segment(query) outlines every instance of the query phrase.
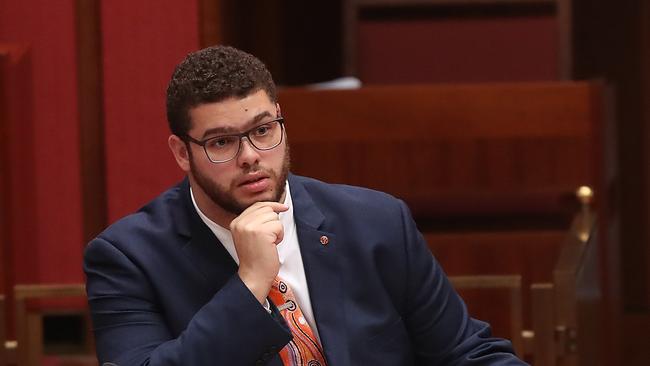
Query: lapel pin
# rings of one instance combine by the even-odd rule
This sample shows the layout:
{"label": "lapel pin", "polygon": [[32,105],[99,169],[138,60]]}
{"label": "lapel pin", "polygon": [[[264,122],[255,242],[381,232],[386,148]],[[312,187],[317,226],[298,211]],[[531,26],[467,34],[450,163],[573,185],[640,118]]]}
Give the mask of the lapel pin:
{"label": "lapel pin", "polygon": [[328,237],[323,235],[323,236],[320,237],[320,243],[325,246],[329,243],[329,239]]}

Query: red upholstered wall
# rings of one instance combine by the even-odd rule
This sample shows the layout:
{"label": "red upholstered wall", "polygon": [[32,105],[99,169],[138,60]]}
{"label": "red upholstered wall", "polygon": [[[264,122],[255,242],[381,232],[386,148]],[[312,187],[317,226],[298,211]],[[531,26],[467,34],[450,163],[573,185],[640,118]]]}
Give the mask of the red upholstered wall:
{"label": "red upholstered wall", "polygon": [[[24,161],[34,161],[34,131],[32,99],[33,91],[31,54],[28,48],[19,44],[0,44],[0,53],[3,53],[0,68],[0,124],[3,135],[0,147],[2,166],[0,178],[3,182],[2,200],[0,208],[0,219],[3,225],[0,234],[0,249],[3,253],[4,260],[0,264],[0,277],[4,283],[0,292],[10,298],[12,288],[16,281],[16,268],[27,268],[34,263],[28,254],[36,249],[37,232],[32,230],[33,216],[33,208],[36,204],[35,197],[35,166]],[[22,272],[20,278],[24,281],[37,277],[35,272]]]}
{"label": "red upholstered wall", "polygon": [[[78,147],[79,131],[77,111],[76,76],[76,58],[74,1],[24,0],[20,1],[0,0],[0,42],[26,44],[29,49],[31,69],[24,82],[31,83],[31,100],[12,106],[31,118],[20,120],[32,126],[20,126],[21,131],[30,131],[34,136],[11,137],[32,141],[19,147],[12,156],[12,166],[31,170],[27,175],[35,177],[33,182],[26,182],[33,188],[26,192],[13,191],[12,201],[20,203],[20,211],[26,213],[26,220],[20,220],[20,226],[12,228],[13,233],[24,239],[28,233],[30,240],[13,241],[15,277],[16,283],[35,282],[82,282],[81,258],[82,248],[79,153]],[[28,110],[21,111],[22,106],[30,106]],[[26,176],[22,173],[14,176]]]}
{"label": "red upholstered wall", "polygon": [[[82,211],[79,114],[77,61],[76,1],[26,0],[22,1],[0,0],[0,43],[25,44],[29,53],[24,72],[28,100],[11,103],[12,115],[21,115],[19,128],[11,131],[29,131],[31,136],[11,135],[12,166],[16,172],[10,179],[23,179],[27,182],[11,193],[13,207],[19,207],[22,220],[12,220],[11,234],[17,239],[11,243],[15,273],[11,277],[18,283],[61,282],[83,282],[81,263],[84,245]],[[166,144],[168,133],[165,115],[165,87],[174,66],[187,52],[197,49],[199,44],[197,1],[182,2],[167,0],[152,2],[135,2],[123,0],[100,1],[102,57],[104,88],[107,193],[109,222],[136,209],[161,190],[181,178],[182,174],[176,166]]]}
{"label": "red upholstered wall", "polygon": [[165,97],[166,85],[175,65],[189,52],[199,48],[199,34],[197,1],[162,0],[154,2],[113,0],[101,2],[101,10],[104,93],[106,157],[106,173],[109,223],[135,210],[183,176],[176,165],[166,143],[169,134],[165,114]]}

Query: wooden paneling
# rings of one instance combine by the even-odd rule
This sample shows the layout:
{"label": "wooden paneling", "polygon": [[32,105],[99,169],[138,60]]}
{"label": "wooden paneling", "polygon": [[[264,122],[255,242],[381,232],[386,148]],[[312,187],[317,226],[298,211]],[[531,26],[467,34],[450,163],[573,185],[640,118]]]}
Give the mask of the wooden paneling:
{"label": "wooden paneling", "polygon": [[94,237],[107,225],[107,210],[104,141],[103,104],[101,46],[99,6],[99,0],[76,0],[77,42],[79,117],[79,135],[82,188],[83,230],[83,246]]}
{"label": "wooden paneling", "polygon": [[299,85],[330,80],[341,76],[340,9],[342,0],[302,2],[297,1],[271,0],[261,1],[240,0],[236,1],[221,1],[222,38],[223,42],[253,54],[265,63],[278,85]]}
{"label": "wooden paneling", "polygon": [[645,330],[650,329],[650,316],[641,312],[629,313],[623,318],[623,326],[625,337],[625,341],[622,346],[624,363],[623,361],[622,365],[647,365],[650,360],[649,337],[645,331]]}
{"label": "wooden paneling", "polygon": [[224,17],[225,19],[223,0],[198,0],[199,23],[200,47],[203,48],[223,43],[225,39],[224,36]]}
{"label": "wooden paneling", "polygon": [[[606,6],[587,0],[574,0],[574,18],[575,76],[581,78],[603,78],[613,85],[616,104],[615,117],[617,126],[609,133],[616,138],[617,145],[611,146],[619,171],[619,184],[612,188],[611,212],[619,212],[621,222],[607,223],[608,227],[615,230],[612,234],[621,244],[607,257],[619,264],[621,276],[613,279],[621,290],[618,294],[619,312],[623,313],[617,325],[617,334],[607,333],[615,347],[622,349],[623,364],[647,364],[650,359],[650,351],[647,346],[639,347],[635,345],[650,345],[650,335],[642,327],[644,317],[650,317],[650,186],[648,159],[650,148],[650,4],[644,0]],[[605,346],[611,348],[611,343]]]}
{"label": "wooden paneling", "polygon": [[[562,231],[551,231],[524,230],[516,232],[495,231],[491,232],[429,232],[424,234],[431,250],[443,267],[449,276],[466,275],[520,275],[522,280],[522,288],[518,302],[522,303],[521,326],[525,329],[532,329],[531,316],[531,302],[530,283],[548,281],[552,279],[551,273],[558,254],[561,241],[566,233]],[[478,290],[459,289],[459,293],[467,304],[470,314],[476,318],[491,323],[493,335],[514,340],[522,336],[513,332],[514,310],[511,295],[507,290],[484,289]]]}
{"label": "wooden paneling", "polygon": [[[431,231],[424,233],[432,253],[442,265],[448,275],[521,275],[522,281],[523,324],[526,329],[531,329],[531,316],[530,285],[533,283],[553,281],[552,272],[559,255],[560,247],[567,232],[559,230],[532,230],[506,231],[502,230],[490,232],[441,232]],[[509,311],[494,311],[502,306],[508,309],[509,298],[506,293],[465,291],[461,294],[475,317],[489,320],[493,324],[495,335],[510,336],[509,328],[510,322]],[[490,304],[491,299],[496,302]]]}
{"label": "wooden paneling", "polygon": [[[644,68],[641,73],[643,85],[642,87],[643,93],[643,98],[642,102],[643,108],[642,112],[643,120],[643,124],[646,128],[645,143],[645,151],[644,156],[650,157],[650,2],[643,2],[641,14],[642,14],[642,35],[639,43],[642,48],[642,64]],[[639,248],[641,256],[645,257],[646,279],[646,287],[645,292],[648,296],[647,301],[648,306],[645,315],[648,319],[646,323],[650,324],[650,240],[645,242],[645,247]],[[650,194],[646,194],[647,200],[645,206],[650,208]],[[645,228],[650,228],[650,222],[645,224]],[[647,350],[648,360],[650,360],[650,350]],[[650,176],[650,172],[646,172],[646,176]],[[650,215],[646,219],[650,221]],[[650,234],[645,237],[650,238]],[[650,186],[646,189],[650,190]]]}
{"label": "wooden paneling", "polygon": [[574,74],[579,78],[603,78],[613,85],[616,103],[615,117],[617,127],[610,133],[616,138],[617,146],[612,146],[620,174],[619,185],[616,189],[616,200],[612,202],[612,209],[620,213],[620,248],[615,258],[620,258],[622,273],[620,280],[622,305],[627,311],[649,313],[650,309],[650,280],[647,270],[650,266],[650,227],[649,223],[650,191],[648,164],[648,115],[650,88],[644,81],[650,73],[649,59],[644,57],[650,48],[649,37],[643,30],[648,28],[650,9],[645,1],[628,2],[623,6],[603,6],[589,0],[574,0],[575,50]]}
{"label": "wooden paneling", "polygon": [[[6,292],[5,276],[6,278],[5,270],[9,264],[9,260],[6,253],[8,249],[9,235],[8,231],[10,226],[9,213],[9,189],[11,182],[9,176],[9,169],[10,165],[8,144],[0,144],[0,265],[3,269],[0,273],[0,295]],[[7,83],[9,56],[7,50],[0,52],[0,141],[9,141],[9,128],[7,111],[8,97]],[[0,316],[4,325],[4,311]]]}
{"label": "wooden paneling", "polygon": [[[464,85],[430,86],[369,87],[358,90],[305,92],[288,88],[280,93],[283,114],[286,118],[294,171],[329,181],[365,186],[388,192],[406,200],[416,217],[433,217],[449,215],[478,216],[514,216],[524,213],[550,218],[537,223],[544,226],[568,227],[568,218],[574,207],[571,202],[575,187],[594,183],[590,141],[592,112],[588,104],[590,89],[584,84],[542,84],[527,85],[512,84],[473,86]],[[552,215],[566,220],[553,221]]]}
{"label": "wooden paneling", "polygon": [[534,284],[531,290],[532,294],[533,312],[543,316],[536,316],[533,326],[533,331],[535,335],[534,342],[535,365],[544,366],[556,366],[555,345],[555,321],[553,307],[554,309],[553,285],[549,283]]}

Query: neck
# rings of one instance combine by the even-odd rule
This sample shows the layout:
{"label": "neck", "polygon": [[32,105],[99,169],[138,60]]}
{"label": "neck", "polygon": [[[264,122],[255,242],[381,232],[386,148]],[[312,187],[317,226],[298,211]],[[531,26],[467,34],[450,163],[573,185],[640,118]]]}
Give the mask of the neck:
{"label": "neck", "polygon": [[223,209],[214,203],[208,195],[203,191],[199,185],[195,183],[190,175],[190,185],[192,190],[192,194],[197,205],[201,212],[212,221],[224,228],[229,229],[230,223],[238,216]]}

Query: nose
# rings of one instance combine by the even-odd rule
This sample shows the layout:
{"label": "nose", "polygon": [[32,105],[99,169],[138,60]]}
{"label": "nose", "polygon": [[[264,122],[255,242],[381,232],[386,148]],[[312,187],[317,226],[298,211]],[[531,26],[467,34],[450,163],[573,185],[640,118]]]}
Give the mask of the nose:
{"label": "nose", "polygon": [[240,141],[240,150],[238,154],[237,160],[239,165],[244,166],[249,165],[247,166],[252,166],[259,162],[260,155],[258,150],[252,145],[247,136],[243,136]]}

